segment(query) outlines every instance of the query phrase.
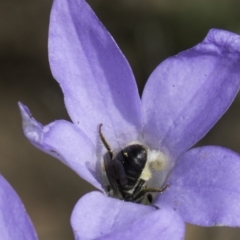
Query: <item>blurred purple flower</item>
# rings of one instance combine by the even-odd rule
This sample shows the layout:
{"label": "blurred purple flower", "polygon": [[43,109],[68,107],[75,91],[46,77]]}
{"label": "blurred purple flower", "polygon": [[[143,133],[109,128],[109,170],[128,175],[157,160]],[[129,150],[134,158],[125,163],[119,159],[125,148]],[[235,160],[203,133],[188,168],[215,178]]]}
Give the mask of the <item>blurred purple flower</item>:
{"label": "blurred purple flower", "polygon": [[145,87],[141,101],[139,96],[135,80],[129,65],[112,38],[84,0],[55,0],[51,14],[49,38],[49,56],[52,73],[62,88],[66,107],[73,123],[60,119],[44,127],[32,117],[29,111],[24,105],[20,104],[24,133],[31,143],[47,153],[59,159],[98,189],[105,193],[107,184],[102,166],[103,155],[106,151],[99,138],[98,129],[100,122],[104,127],[104,135],[114,151],[118,151],[131,142],[139,142],[147,147],[151,158],[148,163],[152,174],[147,186],[160,188],[169,183],[168,189],[156,197],[154,204],[160,207],[159,211],[150,206],[120,201],[98,192],[89,193],[79,200],[72,214],[71,222],[77,239],[112,239],[134,239],[153,239],[161,233],[161,239],[182,239],[184,228],[178,213],[184,221],[194,224],[209,226],[221,225],[230,226],[240,226],[240,160],[239,155],[227,149],[213,146],[189,149],[209,131],[229,107],[238,92],[240,83],[240,36],[226,31],[214,29],[209,32],[203,42],[162,62],[151,75]]}
{"label": "blurred purple flower", "polygon": [[0,174],[0,240],[36,240],[38,239],[32,224],[20,199],[17,194],[5,179]]}

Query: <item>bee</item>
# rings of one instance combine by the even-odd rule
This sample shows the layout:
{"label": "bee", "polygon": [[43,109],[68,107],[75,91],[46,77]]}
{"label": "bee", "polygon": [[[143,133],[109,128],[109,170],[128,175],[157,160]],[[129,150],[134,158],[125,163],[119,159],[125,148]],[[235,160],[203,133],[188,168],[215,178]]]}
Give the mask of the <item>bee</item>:
{"label": "bee", "polygon": [[[160,193],[164,191],[168,186],[168,185],[161,189],[155,188],[151,188],[146,186],[146,181],[141,176],[144,169],[146,165],[147,159],[147,154],[148,150],[144,145],[138,144],[134,144],[127,146],[120,151],[114,156],[113,151],[110,147],[102,133],[102,123],[99,126],[99,135],[101,140],[107,151],[104,155],[104,165],[106,173],[110,186],[109,190],[113,192],[113,196],[119,199],[126,201],[140,203],[146,193],[151,193],[156,192]],[[152,195],[148,195],[148,199],[151,204],[152,199]]]}

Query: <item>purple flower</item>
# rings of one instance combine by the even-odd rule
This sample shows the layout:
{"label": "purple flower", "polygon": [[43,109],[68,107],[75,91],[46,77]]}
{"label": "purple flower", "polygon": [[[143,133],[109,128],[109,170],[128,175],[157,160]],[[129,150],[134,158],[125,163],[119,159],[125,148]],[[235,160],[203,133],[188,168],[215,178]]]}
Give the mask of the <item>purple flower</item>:
{"label": "purple flower", "polygon": [[5,240],[37,240],[37,237],[35,231],[31,222],[21,201],[16,192],[12,188],[6,180],[0,175],[0,239]]}
{"label": "purple flower", "polygon": [[[31,143],[47,153],[59,159],[75,171],[83,178],[105,194],[98,192],[89,193],[79,200],[73,212],[71,220],[76,239],[154,239],[160,235],[162,239],[182,239],[184,230],[182,221],[205,226],[223,225],[228,226],[240,226],[240,160],[239,155],[225,148],[212,146],[190,149],[197,142],[208,132],[229,107],[238,92],[240,83],[240,36],[226,31],[214,29],[209,32],[203,42],[162,62],[151,75],[146,85],[141,99],[130,67],[114,41],[84,0],[55,0],[51,14],[49,38],[49,58],[53,75],[63,90],[66,107],[73,123],[60,119],[44,127],[32,117],[28,109],[20,103],[24,133]],[[115,154],[135,141],[146,147],[148,152],[147,171],[144,177],[147,181],[146,186],[158,189],[168,185],[168,188],[154,199],[154,205],[160,208],[118,200],[107,196],[108,181],[103,165],[103,156],[107,151],[100,139],[99,132],[99,124],[103,124],[102,133]]]}

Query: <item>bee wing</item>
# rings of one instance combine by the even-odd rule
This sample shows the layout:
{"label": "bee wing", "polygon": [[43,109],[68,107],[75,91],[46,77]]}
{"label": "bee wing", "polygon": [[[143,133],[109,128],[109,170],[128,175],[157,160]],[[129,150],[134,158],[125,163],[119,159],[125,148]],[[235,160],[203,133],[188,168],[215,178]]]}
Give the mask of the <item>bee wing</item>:
{"label": "bee wing", "polygon": [[112,159],[112,158],[109,152],[107,152],[104,156],[104,165],[107,177],[110,185],[115,195],[120,197],[121,199],[123,196],[121,186],[122,186],[127,183],[125,182],[127,181],[125,172],[123,166],[121,162],[116,160],[117,159]]}
{"label": "bee wing", "polygon": [[108,151],[104,156],[104,165],[107,177],[110,185],[113,190],[116,189],[118,189],[118,185],[116,181],[116,177],[115,172],[113,166],[113,161],[110,154],[109,153]]}

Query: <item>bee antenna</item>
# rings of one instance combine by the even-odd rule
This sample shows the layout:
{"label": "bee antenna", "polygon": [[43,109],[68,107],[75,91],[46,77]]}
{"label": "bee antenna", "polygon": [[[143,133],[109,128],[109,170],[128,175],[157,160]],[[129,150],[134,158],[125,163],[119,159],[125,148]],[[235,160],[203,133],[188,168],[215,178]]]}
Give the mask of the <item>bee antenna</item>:
{"label": "bee antenna", "polygon": [[113,155],[113,151],[111,150],[110,146],[107,142],[105,138],[102,133],[102,129],[101,131],[103,125],[102,122],[99,126],[99,135],[102,142],[105,147],[111,156]]}

